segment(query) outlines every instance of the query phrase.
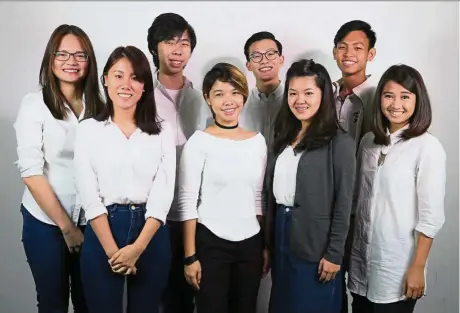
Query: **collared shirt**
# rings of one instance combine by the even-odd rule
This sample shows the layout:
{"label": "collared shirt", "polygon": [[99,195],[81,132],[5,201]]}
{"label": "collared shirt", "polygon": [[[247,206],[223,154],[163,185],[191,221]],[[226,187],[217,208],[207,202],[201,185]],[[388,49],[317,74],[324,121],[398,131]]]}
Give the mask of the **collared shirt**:
{"label": "collared shirt", "polygon": [[170,208],[174,193],[175,176],[176,166],[174,136],[171,127],[163,121],[161,133],[153,136],[143,132],[138,128],[128,139],[116,124],[110,118],[105,121],[97,121],[93,119],[84,120],[78,125],[76,134],[75,151],[76,181],[87,220],[91,220],[102,214],[107,214],[106,206],[113,204],[139,204],[146,203],[146,209],[145,218],[152,217],[164,223]]}
{"label": "collared shirt", "polygon": [[340,95],[340,90],[343,80],[341,79],[333,83],[334,98],[336,101],[336,107],[339,123],[350,136],[355,139],[356,147],[358,147],[361,139],[367,132],[371,131],[372,119],[372,110],[373,100],[376,88],[371,75],[368,75],[363,83],[353,88],[351,94],[342,99]]}
{"label": "collared shirt", "polygon": [[179,178],[180,182],[179,205],[181,221],[198,218],[198,222],[203,224],[219,237],[231,241],[240,241],[256,235],[261,229],[256,215],[262,215],[262,190],[267,158],[267,148],[264,138],[260,133],[248,139],[242,140],[234,140],[216,137],[203,131],[196,131],[185,146],[181,160]]}
{"label": "collared shirt", "polygon": [[241,127],[254,132],[260,132],[264,137],[268,146],[271,147],[273,139],[274,124],[280,108],[281,108],[284,91],[284,86],[282,82],[280,82],[277,88],[271,93],[268,96],[259,91],[257,87],[251,90],[240,116],[239,123]]}
{"label": "collared shirt", "polygon": [[[79,121],[84,115],[85,108],[83,100],[83,109],[78,119],[69,106],[65,104],[67,111],[67,118],[62,120],[55,119],[43,100],[43,92],[28,93],[22,100],[14,126],[16,134],[18,159],[15,163],[19,170],[22,178],[42,175],[46,177],[57,198],[74,223],[84,223],[80,214],[80,208],[74,181],[74,148],[75,130]],[[26,186],[22,198],[22,204],[34,217],[43,222],[52,225],[56,225],[40,207]]]}
{"label": "collared shirt", "polygon": [[367,297],[371,301],[377,303],[391,303],[405,299],[403,287],[404,277],[411,264],[416,248],[418,231],[433,239],[444,223],[444,206],[446,175],[446,154],[440,142],[429,133],[403,141],[400,136],[406,127],[392,134],[389,147],[373,144],[374,136],[371,132],[365,135],[360,146],[360,173],[357,180],[358,193],[354,240],[351,255],[348,286],[351,292]]}
{"label": "collared shirt", "polygon": [[[177,162],[176,167],[178,173],[180,159],[183,147],[190,136],[197,130],[204,130],[207,126],[212,125],[213,121],[212,114],[209,107],[205,101],[201,92],[193,88],[193,83],[184,76],[184,86],[181,90],[178,96],[178,102],[173,100],[167,90],[158,80],[158,72],[154,72],[154,77],[155,99],[157,110],[159,117],[167,122],[171,127],[174,134],[174,140],[176,144],[176,158]],[[178,181],[176,181],[174,197],[169,214],[167,219],[173,221],[178,221],[179,217],[177,211]]]}

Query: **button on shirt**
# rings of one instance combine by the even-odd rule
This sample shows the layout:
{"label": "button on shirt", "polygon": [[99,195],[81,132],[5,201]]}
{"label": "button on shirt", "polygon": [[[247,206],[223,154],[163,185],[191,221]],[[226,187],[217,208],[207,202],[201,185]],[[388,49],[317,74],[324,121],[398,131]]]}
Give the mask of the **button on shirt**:
{"label": "button on shirt", "polygon": [[[174,137],[173,139],[176,145],[176,158],[177,162],[176,167],[178,171],[179,167],[180,157],[184,145],[189,137],[197,130],[203,130],[214,122],[210,109],[206,103],[201,92],[193,88],[193,84],[184,76],[184,86],[173,99],[171,92],[166,89],[158,80],[158,71],[154,75],[155,100],[159,117],[170,125],[172,129]],[[177,211],[178,180],[176,180],[175,190],[175,194],[167,220],[178,221],[179,217]]]}
{"label": "button on shirt", "polygon": [[[16,134],[18,160],[15,162],[23,178],[41,175],[46,177],[57,198],[74,223],[85,223],[80,213],[80,207],[78,201],[74,179],[74,148],[75,130],[79,121],[84,115],[84,107],[78,119],[66,103],[67,118],[63,120],[55,119],[44,102],[42,91],[28,94],[23,99],[14,126]],[[22,204],[34,217],[42,222],[53,225],[55,224],[40,207],[26,186],[22,199]]]}
{"label": "button on shirt", "polygon": [[343,129],[350,134],[351,137],[355,139],[357,149],[361,139],[367,132],[371,131],[372,117],[372,103],[376,87],[370,74],[368,75],[365,81],[360,85],[353,88],[352,93],[343,98],[340,95],[340,90],[342,83],[342,79],[333,83],[334,98],[336,99],[336,108],[339,122]]}
{"label": "button on shirt", "polygon": [[179,176],[180,182],[179,203],[180,215],[182,221],[198,218],[198,222],[203,224],[217,236],[230,241],[241,241],[255,235],[261,230],[256,215],[262,215],[262,188],[266,165],[267,151],[265,140],[260,133],[246,140],[233,140],[216,137],[202,131],[196,131],[186,144],[182,155]]}
{"label": "button on shirt", "polygon": [[273,135],[275,121],[282,104],[282,100],[284,91],[284,87],[281,81],[277,88],[271,93],[268,96],[262,93],[256,88],[252,89],[245,104],[240,116],[239,123],[241,127],[254,132],[259,132],[264,136],[269,149],[273,142]]}
{"label": "button on shirt", "polygon": [[87,219],[91,220],[102,214],[107,214],[106,206],[113,204],[137,204],[146,203],[146,218],[153,217],[164,223],[170,208],[174,193],[176,162],[176,156],[173,131],[167,123],[162,123],[163,130],[158,135],[150,135],[137,129],[128,139],[116,124],[109,118],[107,121],[86,120],[80,123],[77,129],[75,148],[75,158],[77,185]]}
{"label": "button on shirt", "polygon": [[[400,136],[406,127],[392,134],[390,146],[381,146],[373,143],[374,136],[371,132],[364,136],[360,148],[358,163],[360,171],[357,181],[358,193],[354,241],[351,253],[349,288],[351,292],[367,297],[371,301],[377,303],[391,303],[405,299],[403,292],[404,276],[409,268],[415,252],[418,231],[433,239],[444,223],[444,205],[446,174],[446,155],[439,141],[429,133],[404,141]],[[383,163],[378,166],[379,158]]]}

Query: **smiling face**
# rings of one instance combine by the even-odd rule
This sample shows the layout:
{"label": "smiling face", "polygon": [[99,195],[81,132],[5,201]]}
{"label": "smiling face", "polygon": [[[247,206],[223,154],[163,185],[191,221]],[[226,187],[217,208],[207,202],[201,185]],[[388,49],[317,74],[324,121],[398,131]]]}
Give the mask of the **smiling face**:
{"label": "smiling face", "polygon": [[176,37],[169,40],[166,40],[158,43],[158,55],[160,67],[160,70],[164,73],[171,75],[179,73],[183,70],[189,60],[191,56],[191,44],[188,32],[186,30],[180,37],[176,36]]}
{"label": "smiling face", "polygon": [[108,94],[114,105],[114,111],[119,110],[131,110],[135,111],[136,106],[142,96],[144,87],[144,83],[137,80],[137,78],[134,73],[131,62],[127,58],[123,57],[116,62],[109,70],[106,76],[104,76],[105,80],[105,85],[107,88]]}
{"label": "smiling face", "polygon": [[337,65],[343,74],[349,76],[354,75],[361,72],[365,72],[366,65],[368,61],[372,61],[375,56],[376,50],[373,48],[369,50],[369,41],[366,35],[363,31],[352,31],[342,40],[338,42],[336,47],[333,50],[334,59],[336,60]]}
{"label": "smiling face", "polygon": [[[63,37],[55,54],[52,65],[52,70],[54,74],[58,79],[60,83],[75,84],[85,78],[88,72],[88,56],[77,36],[69,34]],[[69,53],[75,54],[70,56]]]}
{"label": "smiling face", "polygon": [[290,110],[295,116],[299,120],[305,125],[309,124],[318,111],[322,100],[322,90],[316,85],[316,76],[305,76],[301,77],[294,77],[290,80],[287,99]]}
{"label": "smiling face", "polygon": [[255,42],[249,46],[249,56],[250,60],[245,64],[248,70],[254,73],[255,78],[260,81],[268,82],[274,80],[278,80],[278,76],[280,68],[284,63],[284,57],[279,55],[279,52],[275,41],[268,39],[263,39]]}
{"label": "smiling face", "polygon": [[381,109],[384,116],[389,120],[391,132],[393,132],[403,127],[408,124],[410,119],[414,113],[416,104],[416,95],[412,93],[399,84],[393,81],[388,81],[384,87],[381,96]]}
{"label": "smiling face", "polygon": [[227,82],[223,82],[216,80],[211,89],[208,96],[207,95],[206,100],[211,109],[215,114],[215,120],[219,123],[223,125],[234,125],[238,123],[239,116],[244,104],[244,98],[242,94],[231,84]]}

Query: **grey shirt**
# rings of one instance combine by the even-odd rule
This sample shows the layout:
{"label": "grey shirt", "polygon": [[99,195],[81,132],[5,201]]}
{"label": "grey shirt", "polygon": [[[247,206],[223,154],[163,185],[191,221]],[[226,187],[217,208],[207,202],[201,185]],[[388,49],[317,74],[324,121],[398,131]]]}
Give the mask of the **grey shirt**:
{"label": "grey shirt", "polygon": [[268,146],[270,147],[273,141],[273,136],[274,124],[278,113],[282,103],[282,99],[284,91],[284,86],[281,81],[277,88],[267,96],[259,91],[257,87],[251,90],[240,116],[239,123],[241,127],[254,132],[259,132],[263,135]]}
{"label": "grey shirt", "polygon": [[[296,187],[294,203],[292,210],[290,245],[292,252],[302,259],[312,262],[318,262],[324,257],[327,261],[337,264],[341,264],[343,259],[345,242],[348,233],[356,166],[355,151],[352,138],[344,133],[338,133],[331,142],[320,148],[304,152],[300,158],[296,176]],[[267,224],[265,234],[266,245],[272,250],[274,242],[274,224],[277,206],[273,193],[273,174],[278,155],[269,159],[267,171],[266,184],[268,200]]]}
{"label": "grey shirt", "polygon": [[333,83],[334,98],[336,101],[336,108],[339,122],[342,127],[355,141],[355,150],[357,151],[361,138],[368,132],[371,131],[372,123],[372,109],[375,91],[376,87],[372,77],[368,75],[365,81],[360,85],[353,88],[352,93],[343,99],[339,96],[342,79],[339,80]]}

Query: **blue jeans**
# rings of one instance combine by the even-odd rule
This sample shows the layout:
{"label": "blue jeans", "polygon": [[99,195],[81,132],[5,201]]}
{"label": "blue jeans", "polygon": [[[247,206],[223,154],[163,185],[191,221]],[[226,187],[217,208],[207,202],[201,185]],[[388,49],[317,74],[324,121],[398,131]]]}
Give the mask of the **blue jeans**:
{"label": "blue jeans", "polygon": [[341,308],[341,276],[342,274],[340,270],[334,279],[326,283],[321,283],[319,280],[318,267],[320,262],[309,262],[299,258],[291,252],[290,245],[290,232],[292,213],[292,207],[287,207],[283,205],[278,205],[275,223],[275,236],[274,259],[272,273],[271,313],[339,313]]}
{"label": "blue jeans", "polygon": [[[128,313],[158,313],[162,295],[168,279],[170,266],[171,252],[169,238],[169,232],[167,227],[161,225],[136,263],[137,275],[127,275],[127,287]],[[108,257],[89,223],[85,232],[85,240],[82,250],[81,262],[82,278],[89,310],[90,313],[123,313],[123,297],[125,276],[113,272],[108,262]],[[107,207],[108,213],[108,220],[111,231],[118,247],[122,248],[135,242],[144,227],[145,221],[145,204],[137,205],[123,205],[115,204]]]}
{"label": "blue jeans", "polygon": [[67,313],[69,305],[69,293],[71,289],[71,297],[75,313],[84,313],[88,312],[85,301],[80,276],[80,253],[71,254],[68,249],[60,229],[56,226],[47,224],[40,221],[30,214],[24,206],[20,206],[23,219],[22,240],[24,249],[34,280],[37,294],[38,310],[39,313]]}

